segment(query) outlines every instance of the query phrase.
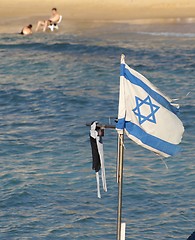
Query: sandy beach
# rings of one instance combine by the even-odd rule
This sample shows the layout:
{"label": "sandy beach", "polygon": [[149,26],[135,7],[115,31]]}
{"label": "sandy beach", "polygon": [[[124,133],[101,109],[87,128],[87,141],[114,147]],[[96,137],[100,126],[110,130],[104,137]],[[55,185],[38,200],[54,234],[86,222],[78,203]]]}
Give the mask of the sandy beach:
{"label": "sandy beach", "polygon": [[96,0],[58,0],[55,5],[52,0],[43,0],[45,1],[36,0],[32,1],[28,0],[1,0],[0,9],[0,19],[1,23],[0,28],[0,32],[17,32],[23,25],[31,23],[36,24],[37,20],[47,18],[50,14],[50,9],[53,7],[57,7],[63,16],[64,21],[90,21],[97,20],[95,21],[110,20],[135,20],[141,19],[142,21],[152,19],[171,19],[191,21],[195,18],[195,1],[187,0],[119,0],[121,1],[113,0],[102,1]]}

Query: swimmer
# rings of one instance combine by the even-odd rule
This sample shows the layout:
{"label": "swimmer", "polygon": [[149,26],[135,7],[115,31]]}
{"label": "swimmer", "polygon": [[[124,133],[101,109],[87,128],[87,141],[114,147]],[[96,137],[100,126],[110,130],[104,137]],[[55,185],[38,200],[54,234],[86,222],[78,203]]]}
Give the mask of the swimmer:
{"label": "swimmer", "polygon": [[30,23],[29,25],[23,28],[20,34],[25,35],[33,34],[32,33],[32,26]]}

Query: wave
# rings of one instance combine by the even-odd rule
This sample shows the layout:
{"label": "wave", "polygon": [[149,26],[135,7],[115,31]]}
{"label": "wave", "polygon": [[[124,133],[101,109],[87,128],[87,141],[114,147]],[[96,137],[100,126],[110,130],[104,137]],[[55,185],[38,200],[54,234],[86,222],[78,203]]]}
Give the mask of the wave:
{"label": "wave", "polygon": [[[117,46],[113,44],[111,45],[99,45],[91,43],[80,43],[64,42],[62,43],[22,43],[14,44],[10,43],[6,44],[0,44],[0,52],[2,52],[6,51],[6,49],[12,50],[16,50],[18,49],[24,51],[37,51],[58,52],[62,52],[60,53],[67,52],[65,53],[73,52],[77,54],[91,53],[89,54],[93,55],[94,53],[101,54],[111,54],[115,53],[119,56],[122,52],[126,52],[129,47],[130,50],[130,46]],[[132,48],[131,50],[131,54],[133,52]]]}
{"label": "wave", "polygon": [[164,32],[138,32],[138,34],[148,35],[157,36],[171,37],[184,38],[182,37],[191,38],[195,38],[195,33],[180,33]]}

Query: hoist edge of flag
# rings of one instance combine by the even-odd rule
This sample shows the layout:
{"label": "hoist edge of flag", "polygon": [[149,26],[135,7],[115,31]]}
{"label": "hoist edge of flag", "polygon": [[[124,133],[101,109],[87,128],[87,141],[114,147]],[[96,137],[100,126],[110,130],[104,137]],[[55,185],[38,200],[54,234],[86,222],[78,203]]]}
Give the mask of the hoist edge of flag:
{"label": "hoist edge of flag", "polygon": [[122,119],[118,119],[117,122],[116,126],[116,130],[121,130],[125,128],[125,118],[120,118]]}

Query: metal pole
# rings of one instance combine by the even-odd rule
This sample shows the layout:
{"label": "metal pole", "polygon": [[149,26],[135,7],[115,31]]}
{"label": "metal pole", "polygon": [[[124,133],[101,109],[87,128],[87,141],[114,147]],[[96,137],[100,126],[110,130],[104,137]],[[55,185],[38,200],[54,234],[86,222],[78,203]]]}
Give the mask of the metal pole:
{"label": "metal pole", "polygon": [[117,153],[116,168],[116,181],[118,185],[119,181],[119,162],[120,156],[119,158],[120,152],[120,138],[118,133],[117,135]]}
{"label": "metal pole", "polygon": [[[105,124],[99,124],[98,122],[97,127],[99,127],[103,129],[108,129],[106,128],[111,129],[116,129],[116,126],[115,125]],[[86,123],[86,126],[91,126],[91,123]]]}
{"label": "metal pole", "polygon": [[121,134],[119,134],[119,151],[118,158],[119,156],[118,163],[119,164],[118,166],[119,170],[118,168],[118,208],[117,225],[117,240],[121,240],[121,229],[122,211],[122,194],[123,176],[123,169],[124,151],[124,132]]}

